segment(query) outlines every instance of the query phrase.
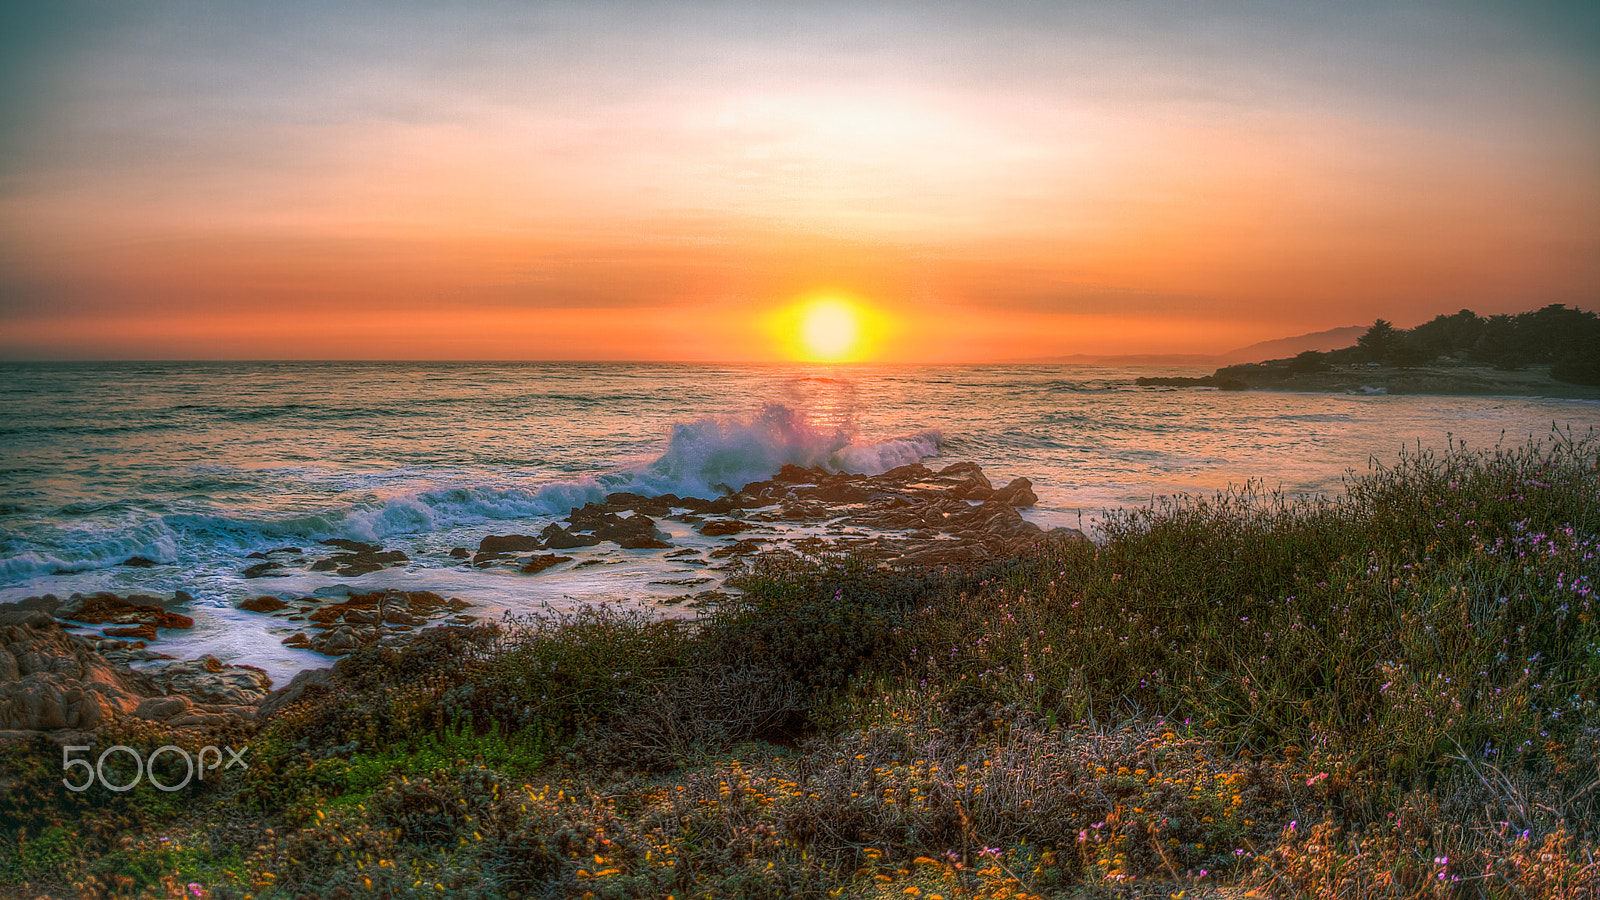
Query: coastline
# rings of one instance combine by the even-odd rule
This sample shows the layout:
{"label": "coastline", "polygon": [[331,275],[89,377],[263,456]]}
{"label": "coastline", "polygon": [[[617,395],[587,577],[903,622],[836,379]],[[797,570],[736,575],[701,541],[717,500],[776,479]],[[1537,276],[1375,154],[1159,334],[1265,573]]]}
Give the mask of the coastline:
{"label": "coastline", "polygon": [[1325,371],[1294,371],[1291,359],[1223,367],[1207,377],[1141,377],[1135,382],[1142,387],[1199,387],[1216,389],[1313,393],[1517,397],[1586,400],[1600,400],[1600,387],[1574,384],[1550,378],[1550,366],[1531,365],[1518,370],[1504,370],[1485,365],[1437,364],[1406,367],[1363,363],[1330,365]]}
{"label": "coastline", "polygon": [[[1589,797],[1600,681],[1589,649],[1600,643],[1596,445],[1590,440],[1495,453],[1413,454],[1325,503],[1234,494],[1156,504],[1113,520],[1102,543],[1038,535],[976,566],[884,568],[859,546],[825,558],[773,554],[739,574],[739,592],[694,625],[599,607],[554,620],[437,626],[365,646],[266,695],[258,677],[205,658],[134,683],[40,609],[0,612],[8,658],[35,670],[10,683],[31,690],[79,677],[71,703],[99,708],[105,720],[0,739],[0,813],[16,830],[0,837],[0,884],[26,896],[186,895],[193,898],[337,896],[1080,896],[1098,890],[1129,896],[1316,895],[1336,868],[1340,896],[1386,896],[1396,882],[1415,888],[1483,875],[1525,897],[1592,897],[1600,806]],[[898,489],[989,492],[965,509],[999,503],[971,470],[900,472]],[[218,746],[247,757],[248,767],[190,783],[180,763]],[[62,746],[101,762],[80,793],[64,788]],[[139,610],[156,629],[181,627],[170,608]],[[127,759],[148,763],[151,783],[107,790],[135,780]],[[1487,807],[1508,820],[1457,828]],[[860,475],[832,489],[871,491]],[[782,499],[805,503],[792,480]]]}

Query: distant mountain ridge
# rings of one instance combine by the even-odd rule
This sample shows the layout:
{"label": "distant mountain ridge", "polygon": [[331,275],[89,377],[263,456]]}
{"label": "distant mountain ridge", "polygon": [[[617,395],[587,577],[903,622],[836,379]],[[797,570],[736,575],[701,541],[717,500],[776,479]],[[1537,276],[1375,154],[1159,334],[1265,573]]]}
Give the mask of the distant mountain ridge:
{"label": "distant mountain ridge", "polygon": [[1355,345],[1369,326],[1356,325],[1337,328],[1290,337],[1260,342],[1222,354],[1216,358],[1221,362],[1229,364],[1287,358],[1309,350],[1327,352]]}
{"label": "distant mountain ridge", "polygon": [[1158,365],[1181,366],[1213,366],[1287,358],[1308,350],[1327,352],[1355,345],[1368,326],[1356,325],[1265,341],[1216,355],[1178,354],[1107,355],[1097,354],[1079,354],[1033,358],[1020,361],[1027,363],[1069,364],[1123,366]]}

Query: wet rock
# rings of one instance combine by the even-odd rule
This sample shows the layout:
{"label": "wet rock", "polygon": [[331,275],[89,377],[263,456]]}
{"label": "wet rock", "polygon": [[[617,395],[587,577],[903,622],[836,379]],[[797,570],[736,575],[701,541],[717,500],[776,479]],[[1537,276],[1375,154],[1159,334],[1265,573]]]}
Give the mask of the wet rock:
{"label": "wet rock", "polygon": [[755,538],[753,539],[740,539],[728,546],[720,547],[709,554],[710,558],[721,559],[737,555],[743,555],[759,551],[762,544],[771,543],[766,539]]}
{"label": "wet rock", "polygon": [[617,540],[618,545],[623,549],[669,549],[674,545],[653,537],[628,537]]}
{"label": "wet rock", "polygon": [[1036,504],[1038,498],[1032,490],[1031,481],[1023,477],[1018,477],[1005,487],[993,492],[992,499],[1016,507],[1030,507]]}
{"label": "wet rock", "polygon": [[467,559],[473,554],[464,547],[454,547],[449,552],[449,556],[454,559]]}
{"label": "wet rock", "polygon": [[547,548],[556,550],[575,549],[581,547],[598,545],[602,540],[598,536],[572,533],[556,524],[552,523],[541,532],[541,536]]}
{"label": "wet rock", "polygon": [[382,549],[379,545],[346,539],[336,538],[319,541],[322,545],[335,547],[353,553],[376,553]]}
{"label": "wet rock", "polygon": [[153,625],[139,625],[137,626],[105,629],[104,633],[107,637],[120,638],[133,638],[143,640],[155,640],[157,636],[157,628]]}
{"label": "wet rock", "polygon": [[313,604],[302,608],[315,628],[323,629],[316,635],[298,633],[284,640],[284,645],[314,650],[329,655],[343,655],[382,639],[395,630],[424,626],[432,619],[445,617],[469,608],[469,604],[457,598],[447,599],[434,592],[391,590],[352,595],[342,602],[324,602],[308,597],[295,602]]}
{"label": "wet rock", "polygon": [[274,612],[287,608],[289,604],[279,599],[268,596],[262,596],[246,600],[240,603],[237,608],[251,612],[266,613]]}
{"label": "wet rock", "polygon": [[383,624],[414,627],[427,624],[427,620],[399,609],[389,609],[384,612],[382,619]]}
{"label": "wet rock", "polygon": [[159,564],[155,561],[143,556],[136,555],[122,561],[119,565],[126,567],[139,568],[150,568]]}
{"label": "wet rock", "polygon": [[252,565],[242,570],[241,575],[246,578],[256,578],[287,575],[287,573],[280,571],[283,567],[281,563],[273,561],[267,561]]}
{"label": "wet rock", "polygon": [[615,492],[607,495],[604,506],[612,512],[632,511],[658,517],[663,517],[671,513],[674,508],[683,506],[684,500],[671,493],[654,497],[650,497],[628,492]]}
{"label": "wet rock", "polygon": [[707,536],[723,536],[736,534],[758,527],[744,521],[728,520],[715,520],[708,522],[700,528],[700,534]]}
{"label": "wet rock", "polygon": [[135,594],[124,598],[107,591],[90,595],[75,594],[56,608],[54,615],[58,618],[75,620],[87,624],[150,625],[158,628],[191,629],[194,621],[186,616],[168,612],[158,605],[160,598]]}
{"label": "wet rock", "polygon": [[506,535],[489,535],[481,540],[478,550],[479,555],[490,554],[502,554],[543,549],[540,538],[528,535],[510,534]]}
{"label": "wet rock", "polygon": [[659,540],[653,519],[640,513],[635,513],[627,517],[620,516],[601,505],[591,503],[580,509],[572,509],[569,519],[571,532],[589,532],[602,541],[615,542],[627,549],[636,549],[659,546],[669,546]]}
{"label": "wet rock", "polygon": [[317,572],[330,571],[341,577],[355,577],[377,571],[390,566],[408,562],[409,558],[402,551],[380,551],[371,545],[362,544],[352,541],[345,541],[341,543],[360,546],[365,549],[335,554],[312,564],[311,571]]}
{"label": "wet rock", "polygon": [[535,574],[564,562],[571,562],[574,557],[560,556],[553,554],[545,554],[529,557],[519,570],[526,574]]}

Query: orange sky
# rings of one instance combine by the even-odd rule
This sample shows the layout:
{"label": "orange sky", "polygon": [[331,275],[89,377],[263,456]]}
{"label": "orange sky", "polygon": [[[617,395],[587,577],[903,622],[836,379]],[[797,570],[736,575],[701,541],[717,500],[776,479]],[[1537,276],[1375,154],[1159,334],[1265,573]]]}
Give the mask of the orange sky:
{"label": "orange sky", "polygon": [[772,360],[796,353],[771,322],[803,297],[836,291],[877,314],[870,361],[986,361],[1081,353],[1216,353],[1264,339],[1389,318],[1404,326],[1466,306],[1486,314],[1556,303],[1600,307],[1600,77],[1592,50],[1597,17],[1583,6],[1531,5],[1512,16],[1469,4],[1341,5],[1339,13],[1274,4],[925,4],[818,7],[743,4],[372,5],[174,3],[9,14],[0,120],[0,358],[323,358]]}

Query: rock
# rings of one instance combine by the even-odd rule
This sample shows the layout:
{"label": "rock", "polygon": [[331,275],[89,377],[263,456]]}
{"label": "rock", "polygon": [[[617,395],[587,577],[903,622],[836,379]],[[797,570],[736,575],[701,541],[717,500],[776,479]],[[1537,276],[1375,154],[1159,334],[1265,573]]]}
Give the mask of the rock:
{"label": "rock", "polygon": [[507,535],[493,535],[487,536],[481,540],[478,550],[479,554],[500,554],[544,549],[538,537],[526,535],[511,534]]}
{"label": "rock", "polygon": [[674,545],[653,537],[627,537],[617,541],[620,548],[632,550],[637,549],[669,549]]}
{"label": "rock", "polygon": [[632,511],[660,517],[670,514],[673,508],[681,505],[682,501],[675,494],[666,494],[655,497],[649,497],[628,492],[617,492],[606,495],[605,506],[612,511]]}
{"label": "rock", "polygon": [[140,699],[126,679],[85,641],[67,634],[51,616],[38,609],[21,609],[9,604],[0,608],[0,695],[0,729],[29,731],[97,728],[136,708]]}
{"label": "rock", "polygon": [[[91,595],[74,594],[54,611],[57,618],[70,619],[89,624],[150,625],[159,628],[185,629],[192,628],[193,620],[185,616],[168,612],[154,604],[160,602],[157,598],[140,595],[131,595],[125,599],[114,594],[102,592]],[[151,601],[144,604],[136,601]]]}
{"label": "rock", "polygon": [[718,548],[708,555],[713,558],[721,559],[736,555],[742,555],[756,552],[761,549],[761,545],[770,542],[766,539],[754,538],[752,539],[741,539],[734,541],[731,545]]}
{"label": "rock", "polygon": [[0,604],[0,610],[15,610],[38,611],[53,615],[63,602],[58,597],[52,594],[47,594],[42,596],[29,597],[11,604]]}
{"label": "rock", "polygon": [[248,611],[262,613],[269,613],[287,608],[289,604],[276,598],[268,596],[261,596],[240,602],[238,608]]}
{"label": "rock", "polygon": [[1005,487],[993,492],[992,499],[1016,507],[1030,507],[1036,504],[1038,498],[1031,489],[1031,481],[1023,477],[1018,477]]}
{"label": "rock", "polygon": [[310,639],[305,633],[301,632],[290,636],[281,642],[285,646],[310,648]]}
{"label": "rock", "polygon": [[456,559],[467,559],[473,554],[464,547],[454,547],[449,552],[449,557]]}
{"label": "rock", "polygon": [[958,462],[939,471],[936,476],[941,479],[951,479],[973,484],[984,489],[992,489],[993,486],[976,463],[968,462]]}
{"label": "rock", "polygon": [[540,532],[546,547],[557,550],[575,549],[581,547],[599,545],[601,538],[591,535],[574,534],[553,523]]}
{"label": "rock", "polygon": [[158,564],[153,560],[139,555],[135,555],[119,563],[120,566],[139,568],[148,568],[153,567]]}
{"label": "rock", "polygon": [[157,636],[157,631],[155,625],[139,625],[137,626],[105,629],[104,633],[107,637],[122,638],[135,638],[145,640],[154,640]]}
{"label": "rock", "polygon": [[255,706],[270,693],[271,680],[263,670],[249,666],[223,664],[214,656],[208,654],[194,660],[153,665],[136,673],[137,677],[167,694],[178,694],[209,703]]}
{"label": "rock", "polygon": [[[403,552],[397,551],[389,551],[379,552],[375,548],[343,553],[339,553],[312,564],[311,572],[331,571],[340,577],[355,577],[377,571],[389,566],[408,562],[409,558]],[[358,542],[344,542],[352,545]],[[358,545],[364,548],[372,545]]]}
{"label": "rock", "polygon": [[248,567],[241,572],[242,577],[249,578],[257,578],[286,574],[276,571],[283,568],[281,563],[271,561],[254,564]]}
{"label": "rock", "polygon": [[378,545],[346,539],[335,538],[319,541],[322,545],[334,547],[354,553],[376,553],[382,548]]}
{"label": "rock", "polygon": [[573,557],[560,556],[553,554],[544,554],[530,557],[521,568],[522,573],[534,574],[564,562],[572,561]]}
{"label": "rock", "polygon": [[193,702],[187,697],[179,695],[151,698],[140,703],[133,713],[135,717],[156,721],[165,721],[179,715],[188,713],[194,706]]}
{"label": "rock", "polygon": [[715,520],[708,522],[700,528],[700,534],[707,536],[723,536],[735,534],[758,527],[743,521],[721,520]]}
{"label": "rock", "polygon": [[1045,542],[1057,545],[1090,544],[1089,539],[1080,530],[1068,527],[1055,527],[1044,533],[1043,538]]}
{"label": "rock", "polygon": [[[581,509],[573,508],[569,517],[572,532],[590,532],[600,541],[612,541],[627,549],[664,548],[671,545],[660,541],[655,528],[655,521],[647,516],[637,513],[627,517],[620,517],[602,505],[591,503]],[[547,538],[547,546],[554,548],[555,544]]]}
{"label": "rock", "polygon": [[286,687],[274,692],[257,707],[255,714],[257,721],[264,722],[287,707],[302,700],[309,700],[333,691],[335,684],[334,673],[328,668],[303,671],[297,674]]}

